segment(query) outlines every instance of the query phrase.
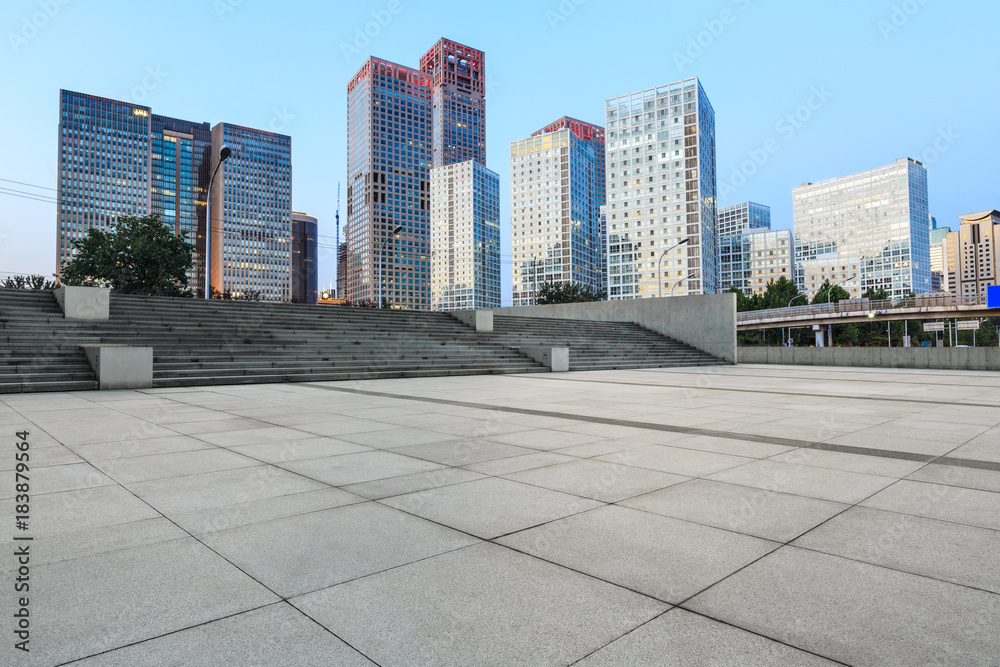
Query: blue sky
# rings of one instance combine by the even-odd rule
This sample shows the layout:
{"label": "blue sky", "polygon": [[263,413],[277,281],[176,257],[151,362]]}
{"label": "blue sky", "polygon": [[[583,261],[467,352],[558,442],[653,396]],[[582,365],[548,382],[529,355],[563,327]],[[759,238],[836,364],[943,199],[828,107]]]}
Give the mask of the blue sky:
{"label": "blue sky", "polygon": [[[149,104],[156,113],[211,123],[223,121],[279,131],[293,136],[293,208],[318,216],[322,238],[320,277],[323,286],[334,278],[333,241],[337,183],[345,180],[346,84],[367,55],[376,55],[415,68],[421,55],[442,35],[483,50],[487,53],[487,162],[501,177],[504,299],[510,299],[508,145],[566,114],[603,125],[603,99],[692,76],[700,77],[716,112],[717,158],[720,206],[749,199],[772,206],[773,228],[791,227],[791,191],[796,185],[849,174],[913,156],[928,166],[930,210],[942,223],[955,225],[959,214],[999,208],[1000,102],[1000,50],[993,48],[988,29],[1000,20],[996,2],[924,0],[821,0],[810,2],[747,0],[657,3],[626,0],[556,0],[465,3],[395,0],[349,2],[234,0],[92,0],[5,0],[0,21],[0,80],[5,100],[0,106],[0,178],[55,188],[59,88]],[[0,272],[53,273],[55,258],[55,205],[0,194]],[[55,195],[4,181],[0,186]]]}

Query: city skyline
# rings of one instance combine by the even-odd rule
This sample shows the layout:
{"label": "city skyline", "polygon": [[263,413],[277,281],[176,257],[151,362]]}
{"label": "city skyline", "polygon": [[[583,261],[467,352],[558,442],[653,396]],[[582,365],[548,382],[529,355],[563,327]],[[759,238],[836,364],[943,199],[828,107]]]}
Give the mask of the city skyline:
{"label": "city skyline", "polygon": [[[491,63],[484,90],[489,100],[487,162],[501,164],[509,142],[564,114],[600,122],[604,98],[628,90],[638,90],[695,75],[704,81],[717,115],[718,205],[723,206],[750,199],[771,205],[775,229],[790,228],[793,187],[856,173],[907,155],[928,166],[930,214],[948,222],[969,211],[995,209],[989,175],[981,166],[1000,144],[987,113],[998,93],[983,83],[998,57],[989,53],[970,63],[930,46],[965,20],[929,4],[895,19],[893,3],[842,3],[835,8],[758,7],[747,2],[720,3],[718,7],[682,7],[644,25],[635,25],[596,4],[539,7],[517,2],[501,11],[480,10],[464,17],[415,10],[407,5],[372,3],[344,9],[326,48],[319,48],[307,38],[328,16],[320,5],[302,4],[315,20],[302,22],[302,12],[281,12],[222,2],[227,9],[195,4],[205,16],[193,29],[190,55],[135,34],[148,9],[137,8],[135,20],[93,7],[86,13],[67,3],[28,39],[21,34],[22,16],[30,22],[38,3],[16,2],[11,7],[8,46],[1,59],[20,103],[5,109],[2,139],[9,162],[0,172],[7,189],[43,195],[34,199],[10,195],[0,198],[0,272],[52,274],[54,193],[8,182],[54,188],[52,131],[56,123],[53,99],[60,87],[144,104],[172,117],[217,118],[294,136],[295,210],[306,210],[320,220],[320,285],[325,288],[334,277],[336,182],[346,182],[343,170],[346,149],[342,133],[321,131],[344,126],[344,84],[368,54],[407,64],[443,36],[486,51]],[[642,35],[657,34],[657,44],[667,44],[667,57],[639,59],[645,64],[625,70],[601,60],[614,50],[567,45],[624,29],[637,31],[634,48],[645,54]],[[238,41],[228,45],[217,34],[256,34],[272,23],[277,35],[302,30],[286,54],[257,54]],[[200,81],[182,75],[190,59],[218,56],[220,66],[250,73],[264,85],[246,91],[239,76]],[[501,253],[504,302],[509,301],[511,279],[509,185],[501,170]],[[559,56],[575,63],[558,81],[545,76],[536,63]],[[322,55],[323,80],[295,69],[303,54]],[[533,39],[514,46],[501,36],[513,25]],[[819,33],[806,40],[794,29],[804,23],[816,24]],[[117,30],[114,49],[91,38]],[[997,8],[982,3],[983,16],[996,15]],[[838,138],[850,129],[851,151]]]}

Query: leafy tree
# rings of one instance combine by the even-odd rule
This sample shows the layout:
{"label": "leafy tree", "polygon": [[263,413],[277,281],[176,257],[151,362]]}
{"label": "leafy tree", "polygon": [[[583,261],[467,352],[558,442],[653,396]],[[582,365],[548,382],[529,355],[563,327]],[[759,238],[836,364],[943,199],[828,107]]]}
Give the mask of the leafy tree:
{"label": "leafy tree", "polygon": [[842,300],[847,300],[851,298],[849,292],[839,285],[831,285],[830,281],[826,280],[817,292],[811,303],[815,305],[817,304],[836,303]]}
{"label": "leafy tree", "polygon": [[543,282],[539,287],[536,304],[541,305],[584,302],[603,301],[606,297],[605,292],[579,283],[567,282]]}
{"label": "leafy tree", "polygon": [[63,268],[62,279],[65,285],[106,286],[119,293],[164,296],[191,296],[187,274],[193,263],[191,248],[185,234],[178,236],[154,214],[140,217],[122,216],[111,230],[89,229],[85,238],[72,242],[77,252],[72,261]]}
{"label": "leafy tree", "polygon": [[36,290],[52,290],[59,286],[58,280],[54,281],[47,280],[44,276],[38,275],[15,275],[6,278],[1,287],[10,288]]}

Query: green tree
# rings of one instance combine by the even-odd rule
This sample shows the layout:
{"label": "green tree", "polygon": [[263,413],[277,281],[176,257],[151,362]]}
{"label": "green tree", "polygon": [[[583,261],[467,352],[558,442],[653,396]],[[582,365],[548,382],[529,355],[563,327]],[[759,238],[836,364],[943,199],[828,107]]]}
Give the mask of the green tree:
{"label": "green tree", "polygon": [[[767,284],[765,291],[761,297],[761,309],[771,309],[788,307],[790,301],[799,296],[801,293],[797,285],[786,277],[782,276],[776,281],[772,281]],[[806,302],[800,299],[800,306]]]}
{"label": "green tree", "polygon": [[836,303],[842,300],[847,300],[851,298],[849,292],[839,285],[831,285],[830,281],[826,280],[817,292],[811,303],[815,305],[817,304]]}
{"label": "green tree", "polygon": [[38,275],[14,275],[6,278],[1,286],[7,288],[38,290],[52,290],[59,286],[59,282],[47,280],[44,276]]}
{"label": "green tree", "polygon": [[178,236],[154,214],[140,217],[122,216],[112,228],[106,231],[91,228],[83,239],[72,242],[77,252],[72,261],[63,268],[62,280],[65,285],[106,286],[119,293],[164,296],[191,296],[187,274],[193,263],[191,247],[185,233]]}
{"label": "green tree", "polygon": [[606,293],[588,286],[571,282],[543,282],[539,287],[536,303],[540,305],[600,301],[606,300]]}

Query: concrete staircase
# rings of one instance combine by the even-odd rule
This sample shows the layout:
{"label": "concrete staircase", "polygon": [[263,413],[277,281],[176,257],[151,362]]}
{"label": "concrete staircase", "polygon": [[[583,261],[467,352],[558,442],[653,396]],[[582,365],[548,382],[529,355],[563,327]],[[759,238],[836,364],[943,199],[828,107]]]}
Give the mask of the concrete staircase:
{"label": "concrete staircase", "polygon": [[65,320],[59,307],[50,291],[0,288],[0,393],[55,391],[72,391],[97,389],[96,378],[80,346],[83,342],[98,342],[88,324]]}
{"label": "concrete staircase", "polygon": [[488,340],[514,348],[529,346],[569,347],[569,366],[571,371],[719,365],[722,361],[707,353],[633,323],[584,321],[575,320],[502,316],[494,314],[494,334],[479,334]]}
{"label": "concrete staircase", "polygon": [[524,346],[570,346],[570,370],[585,370],[717,364],[722,362],[704,353],[633,324],[496,316],[493,334],[477,333],[445,313],[265,303],[211,301],[111,294],[110,321],[65,320],[51,292],[0,288],[0,393],[97,389],[96,379],[79,345],[84,344],[120,344],[153,348],[153,383],[158,387],[539,372],[547,369],[517,350]]}

